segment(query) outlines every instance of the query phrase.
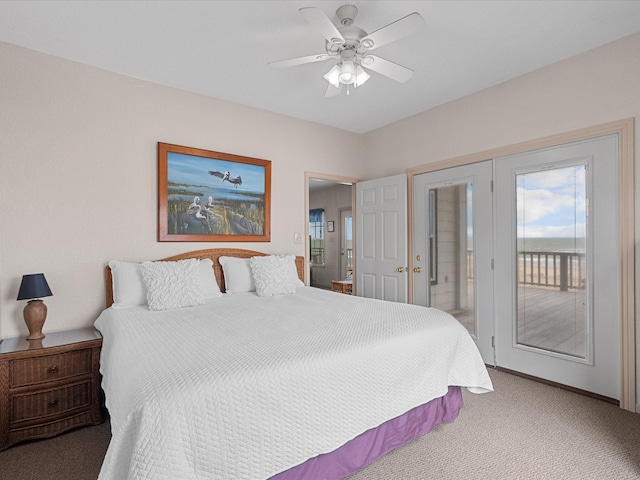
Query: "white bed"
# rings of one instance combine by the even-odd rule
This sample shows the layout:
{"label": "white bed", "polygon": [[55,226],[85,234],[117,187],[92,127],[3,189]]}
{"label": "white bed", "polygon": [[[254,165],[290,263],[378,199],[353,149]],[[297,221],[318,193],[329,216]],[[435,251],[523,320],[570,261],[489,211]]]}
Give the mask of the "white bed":
{"label": "white bed", "polygon": [[[296,287],[295,293],[258,296],[256,292],[228,293],[207,299],[199,306],[152,311],[145,305],[107,308],[94,323],[104,336],[101,369],[113,435],[99,479],[267,479],[320,455],[332,452],[369,430],[448,393],[449,386],[463,386],[479,394],[493,388],[477,348],[465,329],[451,316],[439,310],[354,297],[307,287]],[[247,251],[207,250],[166,259],[213,258],[219,284],[225,289],[218,258],[239,255],[246,258],[260,253]]]}

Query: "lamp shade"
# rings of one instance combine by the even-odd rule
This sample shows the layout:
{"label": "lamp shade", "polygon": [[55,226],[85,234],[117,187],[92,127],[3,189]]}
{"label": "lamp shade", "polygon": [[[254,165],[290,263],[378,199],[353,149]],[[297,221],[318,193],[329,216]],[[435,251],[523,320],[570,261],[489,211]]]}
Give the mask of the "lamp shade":
{"label": "lamp shade", "polygon": [[331,70],[324,75],[324,78],[332,85],[337,88],[340,86],[339,76],[340,74],[340,68],[338,65],[334,65]]}
{"label": "lamp shade", "polygon": [[356,68],[356,78],[354,84],[355,88],[365,83],[370,77],[370,75],[364,71],[364,70],[359,64]]}
{"label": "lamp shade", "polygon": [[39,273],[37,274],[29,274],[23,276],[18,295],[17,300],[28,300],[45,297],[53,295],[43,273]]}

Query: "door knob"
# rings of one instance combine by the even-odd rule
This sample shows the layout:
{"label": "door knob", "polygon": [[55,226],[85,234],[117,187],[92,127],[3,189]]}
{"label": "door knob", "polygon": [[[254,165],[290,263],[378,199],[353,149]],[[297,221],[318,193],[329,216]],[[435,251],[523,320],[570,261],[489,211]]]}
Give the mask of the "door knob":
{"label": "door knob", "polygon": [[400,273],[404,272],[404,268],[402,267],[397,267],[396,271],[399,273]]}
{"label": "door knob", "polygon": [[416,267],[412,270],[416,273],[420,273],[422,270],[422,268],[420,267]]}

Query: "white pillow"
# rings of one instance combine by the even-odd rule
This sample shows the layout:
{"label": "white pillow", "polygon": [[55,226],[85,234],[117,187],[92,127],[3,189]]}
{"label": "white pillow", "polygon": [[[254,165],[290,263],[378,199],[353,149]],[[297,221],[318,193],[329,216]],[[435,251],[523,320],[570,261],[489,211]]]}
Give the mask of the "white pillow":
{"label": "white pillow", "polygon": [[223,270],[225,282],[226,293],[238,293],[255,291],[255,286],[251,270],[249,264],[249,258],[243,258],[222,256],[218,258]]}
{"label": "white pillow", "polygon": [[147,289],[142,276],[140,263],[123,262],[113,260],[108,263],[112,274],[112,288],[114,300],[113,306],[116,308],[143,305],[147,305]]}
{"label": "white pillow", "polygon": [[291,276],[291,257],[283,255],[271,255],[269,256],[255,256],[250,259],[250,265],[255,285],[256,292],[258,296],[264,297],[283,294],[291,294],[295,293],[298,279]]}
{"label": "white pillow", "polygon": [[[147,305],[147,288],[141,270],[142,263],[123,262],[113,260],[108,263],[112,273],[112,288],[114,299],[113,307],[120,308],[143,305]],[[207,299],[223,296],[217,283],[213,269],[213,263],[211,259],[198,260],[200,273],[200,279],[203,297]]]}
{"label": "white pillow", "polygon": [[197,258],[177,261],[159,262],[142,262],[141,270],[147,289],[147,302],[150,310],[165,310],[194,306],[204,303],[199,263]]}
{"label": "white pillow", "polygon": [[199,266],[201,286],[203,296],[207,299],[211,298],[220,297],[222,296],[219,286],[217,282],[213,268],[213,263],[211,259],[203,259],[199,261]]}
{"label": "white pillow", "polygon": [[299,278],[295,261],[296,257],[293,255],[279,255],[279,257],[285,258],[289,266],[289,270],[287,274],[291,281],[296,287],[300,286],[304,286],[304,282]]}

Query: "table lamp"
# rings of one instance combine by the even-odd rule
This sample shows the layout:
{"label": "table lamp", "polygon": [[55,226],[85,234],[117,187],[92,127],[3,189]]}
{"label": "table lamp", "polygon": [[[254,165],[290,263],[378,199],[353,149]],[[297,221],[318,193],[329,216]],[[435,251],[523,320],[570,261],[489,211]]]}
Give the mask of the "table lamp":
{"label": "table lamp", "polygon": [[53,295],[43,274],[39,273],[37,274],[31,274],[23,276],[17,299],[18,300],[29,300],[23,311],[24,320],[30,332],[26,340],[36,340],[41,339],[45,336],[42,332],[42,328],[45,322],[47,313],[47,307],[40,298]]}

